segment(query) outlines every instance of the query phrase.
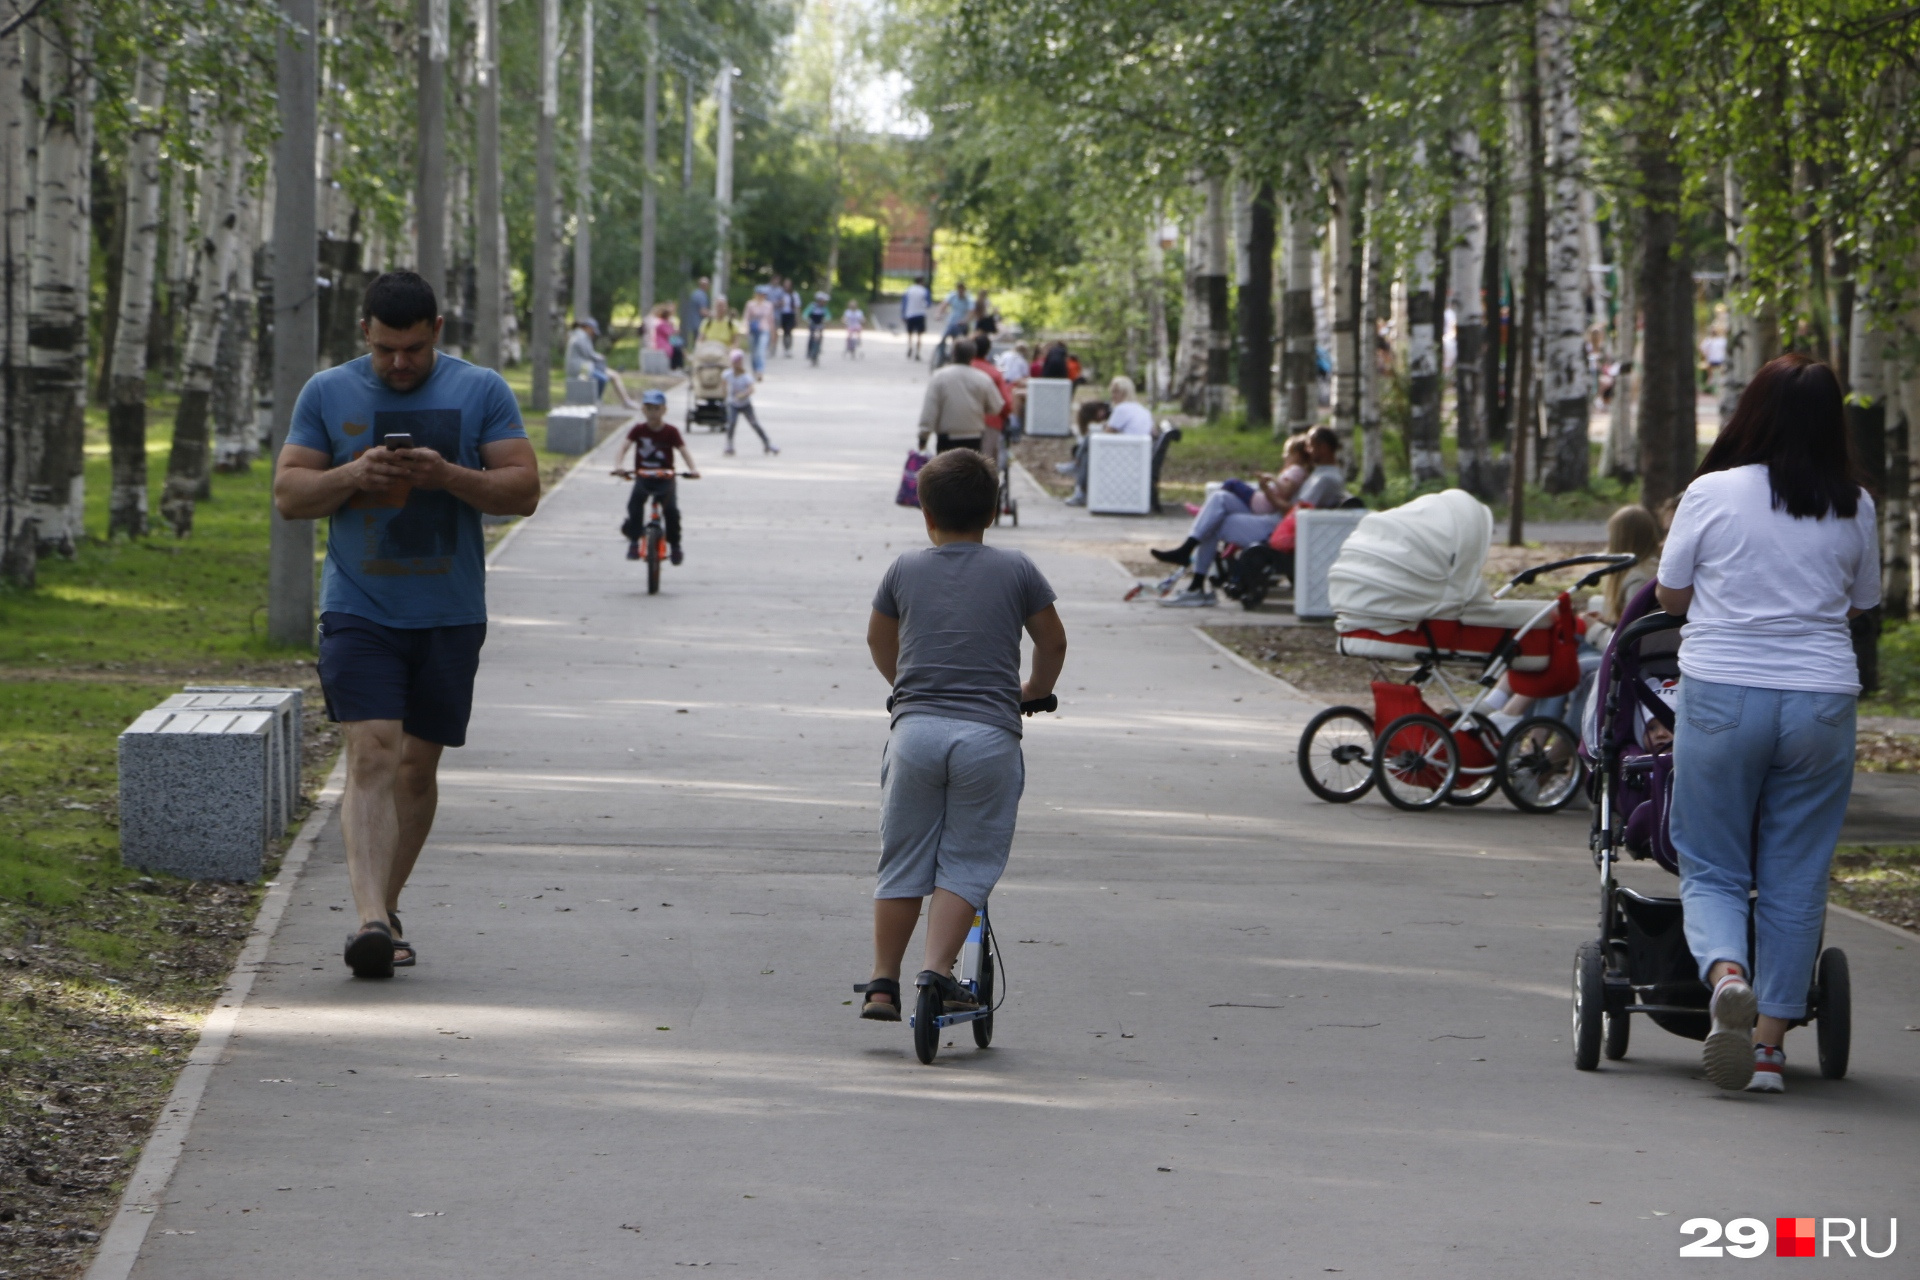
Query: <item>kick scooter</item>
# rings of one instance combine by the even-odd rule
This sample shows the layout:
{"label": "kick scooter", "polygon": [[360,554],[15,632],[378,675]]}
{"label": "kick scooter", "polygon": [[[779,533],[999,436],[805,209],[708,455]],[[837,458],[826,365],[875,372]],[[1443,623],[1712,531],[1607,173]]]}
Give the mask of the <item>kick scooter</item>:
{"label": "kick scooter", "polygon": [[[987,904],[980,904],[961,950],[953,980],[978,1008],[947,1011],[938,974],[926,969],[916,977],[917,1001],[910,1019],[916,1055],[922,1064],[931,1065],[938,1051],[941,1032],[950,1027],[970,1022],[977,1047],[990,1047],[994,1029],[994,1015],[1004,999],[995,982],[1003,958],[991,927]],[[1058,711],[1056,694],[1020,704],[1023,715]],[[855,992],[864,992],[869,984],[856,984]]]}

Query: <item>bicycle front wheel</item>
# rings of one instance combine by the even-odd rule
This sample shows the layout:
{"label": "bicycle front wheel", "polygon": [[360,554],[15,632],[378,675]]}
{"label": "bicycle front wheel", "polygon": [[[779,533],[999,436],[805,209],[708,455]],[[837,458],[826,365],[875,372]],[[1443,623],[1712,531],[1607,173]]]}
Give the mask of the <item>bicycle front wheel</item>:
{"label": "bicycle front wheel", "polygon": [[648,595],[658,594],[660,584],[663,540],[661,531],[650,527],[646,534],[645,555]]}

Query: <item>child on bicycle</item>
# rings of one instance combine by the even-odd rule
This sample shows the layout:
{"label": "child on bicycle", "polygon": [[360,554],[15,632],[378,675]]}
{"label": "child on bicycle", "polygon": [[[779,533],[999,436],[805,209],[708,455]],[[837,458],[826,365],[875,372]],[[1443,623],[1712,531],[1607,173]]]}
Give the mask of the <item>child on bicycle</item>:
{"label": "child on bicycle", "polygon": [[[892,728],[882,759],[881,853],[874,906],[875,961],[861,1017],[876,1020],[900,1020],[900,966],[926,897],[930,895],[924,969],[916,983],[937,987],[949,1012],[978,1008],[951,972],[976,913],[1005,869],[1024,783],[1020,704],[1049,696],[1063,667],[1067,644],[1052,588],[1024,553],[985,547],[982,536],[996,514],[999,479],[993,466],[975,450],[954,449],[938,455],[918,472],[920,503],[932,547],[903,553],[885,573],[872,604],[867,641],[876,668],[892,684]],[[1020,681],[1020,636],[1023,629],[1035,645],[1030,677]]]}
{"label": "child on bicycle", "polygon": [[846,330],[846,348],[845,355],[850,359],[858,356],[865,319],[865,315],[857,301],[850,301],[843,313],[842,320]]}
{"label": "child on bicycle", "polygon": [[662,510],[671,564],[683,564],[681,515],[677,503],[677,486],[672,471],[675,450],[684,458],[689,478],[698,478],[699,471],[678,428],[665,422],[667,398],[662,390],[650,389],[641,394],[642,419],[629,431],[614,465],[615,474],[625,474],[624,462],[630,448],[634,453],[634,472],[667,472],[663,475],[636,474],[621,532],[629,541],[626,559],[641,559],[639,541],[644,533],[649,498],[657,496]]}

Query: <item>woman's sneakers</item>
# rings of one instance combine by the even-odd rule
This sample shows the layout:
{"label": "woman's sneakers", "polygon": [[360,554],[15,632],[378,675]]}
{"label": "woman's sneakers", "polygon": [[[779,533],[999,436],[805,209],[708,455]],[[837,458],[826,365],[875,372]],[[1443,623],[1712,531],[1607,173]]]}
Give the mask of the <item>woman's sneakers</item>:
{"label": "woman's sneakers", "polygon": [[1785,1092],[1784,1079],[1785,1054],[1781,1047],[1757,1043],[1753,1045],[1752,1077],[1745,1087],[1746,1092],[1781,1093]]}
{"label": "woman's sneakers", "polygon": [[1727,973],[1715,985],[1710,1002],[1711,1028],[1703,1047],[1703,1066],[1708,1080],[1724,1090],[1746,1089],[1755,1076],[1755,1057],[1752,1033],[1757,1013],[1756,997],[1750,984],[1740,973]]}

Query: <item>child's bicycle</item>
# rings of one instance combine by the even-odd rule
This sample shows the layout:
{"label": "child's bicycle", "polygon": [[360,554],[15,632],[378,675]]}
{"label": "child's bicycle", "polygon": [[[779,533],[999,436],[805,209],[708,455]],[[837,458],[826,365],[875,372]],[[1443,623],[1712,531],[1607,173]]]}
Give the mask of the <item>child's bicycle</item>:
{"label": "child's bicycle", "polygon": [[[647,591],[649,595],[659,593],[661,565],[665,555],[665,538],[663,517],[658,494],[650,494],[648,506],[648,518],[644,526],[641,540],[647,576]],[[677,474],[682,478],[698,478],[695,473],[678,473],[669,469],[652,469],[616,470],[611,474],[618,478],[629,480],[644,478],[674,478]]]}
{"label": "child's bicycle", "polygon": [[[979,1007],[947,1012],[936,973],[928,969],[916,976],[917,1000],[909,1019],[916,1055],[922,1064],[930,1065],[938,1052],[941,1032],[950,1027],[971,1022],[976,1046],[983,1049],[991,1046],[995,1014],[1005,998],[996,980],[1004,961],[991,927],[987,904],[980,905],[962,948],[954,979]],[[1021,712],[1026,715],[1058,711],[1057,695],[1022,703]],[[864,992],[868,984],[856,984],[855,992]]]}
{"label": "child's bicycle", "polygon": [[818,367],[824,343],[824,323],[810,323],[806,351],[806,357],[810,364]]}

